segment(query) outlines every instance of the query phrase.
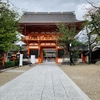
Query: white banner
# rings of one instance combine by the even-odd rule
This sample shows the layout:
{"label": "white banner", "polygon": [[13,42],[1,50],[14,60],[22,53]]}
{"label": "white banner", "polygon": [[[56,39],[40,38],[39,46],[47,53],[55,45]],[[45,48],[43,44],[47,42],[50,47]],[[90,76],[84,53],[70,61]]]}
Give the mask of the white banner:
{"label": "white banner", "polygon": [[19,67],[23,66],[23,54],[20,54],[19,65]]}
{"label": "white banner", "polygon": [[35,62],[35,55],[31,55],[31,63],[34,64]]}

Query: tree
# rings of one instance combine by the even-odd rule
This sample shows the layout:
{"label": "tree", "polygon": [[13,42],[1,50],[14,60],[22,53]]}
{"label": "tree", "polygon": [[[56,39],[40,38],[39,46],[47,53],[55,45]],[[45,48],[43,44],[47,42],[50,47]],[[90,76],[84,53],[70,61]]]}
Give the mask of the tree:
{"label": "tree", "polygon": [[[91,58],[92,54],[91,56],[92,51],[92,47],[95,42],[96,46],[98,43],[99,40],[100,42],[100,6],[93,5],[91,2],[87,1],[88,3],[92,5],[92,6],[93,7],[89,8],[88,9],[87,15],[86,13],[84,17],[85,19],[85,25],[87,33],[88,39],[89,54],[89,63],[91,63]],[[94,38],[91,37],[95,34],[96,34],[96,37]]]}
{"label": "tree", "polygon": [[[68,56],[66,55],[71,56],[70,52],[71,53],[71,47],[72,47],[78,46],[79,45],[83,43],[81,43],[75,39],[75,36],[77,32],[75,27],[70,28],[68,27],[64,24],[58,24],[57,26],[58,30],[57,30],[59,34],[58,41],[57,42],[60,47],[64,49],[64,55]],[[72,57],[76,57],[77,56],[72,56]],[[74,54],[75,55],[76,55],[75,51]],[[71,46],[70,48],[70,43],[71,45]],[[78,54],[78,53],[77,52],[77,54]],[[73,58],[73,59],[74,59],[75,58]],[[71,58],[71,57],[70,57],[70,58]]]}
{"label": "tree", "polygon": [[16,36],[18,32],[17,31],[19,27],[18,25],[18,21],[19,17],[18,13],[14,10],[10,8],[10,5],[0,1],[0,53],[3,54],[5,53],[3,52],[6,52],[10,50],[14,43],[14,42],[18,40],[17,36]]}

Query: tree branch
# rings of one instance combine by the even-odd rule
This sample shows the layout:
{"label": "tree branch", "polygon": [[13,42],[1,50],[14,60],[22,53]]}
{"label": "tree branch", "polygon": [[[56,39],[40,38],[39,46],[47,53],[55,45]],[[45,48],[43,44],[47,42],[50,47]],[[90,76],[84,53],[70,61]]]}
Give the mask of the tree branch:
{"label": "tree branch", "polygon": [[91,6],[95,8],[100,9],[100,7],[94,6],[90,1],[86,0]]}

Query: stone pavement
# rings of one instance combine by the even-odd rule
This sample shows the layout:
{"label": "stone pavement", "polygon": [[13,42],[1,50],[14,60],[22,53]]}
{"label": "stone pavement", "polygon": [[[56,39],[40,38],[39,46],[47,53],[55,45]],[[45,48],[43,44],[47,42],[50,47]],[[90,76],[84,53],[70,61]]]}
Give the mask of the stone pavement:
{"label": "stone pavement", "polygon": [[46,63],[39,64],[34,67],[31,69],[22,74],[11,81],[0,87],[0,100],[90,100],[86,94],[77,86],[75,84],[58,66],[53,62],[44,62]]}

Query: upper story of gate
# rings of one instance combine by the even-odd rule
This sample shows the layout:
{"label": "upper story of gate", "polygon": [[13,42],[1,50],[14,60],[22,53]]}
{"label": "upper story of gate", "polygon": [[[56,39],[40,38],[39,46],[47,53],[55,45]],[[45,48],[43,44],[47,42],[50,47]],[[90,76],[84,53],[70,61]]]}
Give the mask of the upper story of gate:
{"label": "upper story of gate", "polygon": [[43,41],[48,40],[53,41],[57,39],[56,36],[57,38],[56,29],[57,31],[57,26],[55,25],[62,23],[63,23],[70,28],[75,26],[78,31],[82,30],[81,29],[82,24],[84,21],[77,20],[74,12],[25,12],[22,17],[19,21],[19,24],[22,28],[21,33],[25,36],[24,39],[28,41],[43,40]]}

